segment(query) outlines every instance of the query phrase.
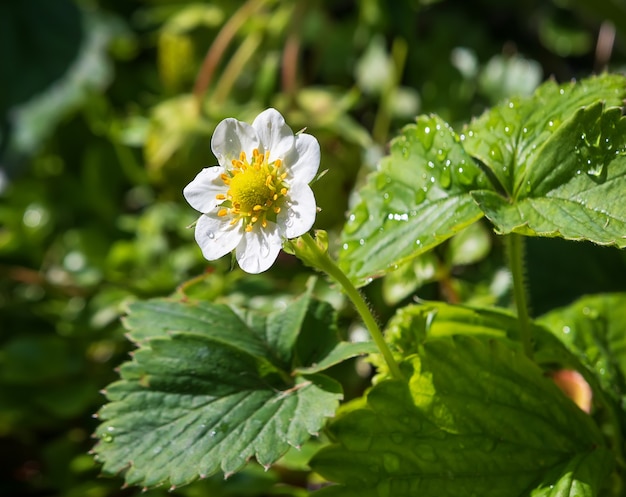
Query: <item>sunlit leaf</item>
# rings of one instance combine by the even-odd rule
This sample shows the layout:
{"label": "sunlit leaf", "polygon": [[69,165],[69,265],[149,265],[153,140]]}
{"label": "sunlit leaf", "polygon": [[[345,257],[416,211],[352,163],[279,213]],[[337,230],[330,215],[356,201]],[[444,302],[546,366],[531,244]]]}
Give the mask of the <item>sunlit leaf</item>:
{"label": "sunlit leaf", "polygon": [[497,178],[504,190],[502,194],[491,191],[472,192],[473,196],[487,216],[501,233],[515,232],[531,236],[558,236],[569,239],[585,239],[601,244],[614,244],[621,247],[626,246],[626,209],[620,200],[626,185],[626,119],[621,117],[621,109],[617,107],[626,95],[626,81],[623,77],[607,75],[560,87],[549,82],[539,89],[533,98],[526,100],[511,100],[489,111],[467,128],[464,147],[470,154],[484,162]]}
{"label": "sunlit leaf", "polygon": [[362,285],[369,278],[384,274],[395,266],[420,254],[437,245],[480,218],[482,213],[468,192],[478,189],[490,188],[487,177],[464,150],[458,137],[448,125],[436,116],[420,116],[416,125],[410,125],[392,142],[391,155],[383,159],[379,169],[369,177],[367,185],[360,191],[361,201],[352,211],[342,234],[342,249],[340,253],[340,265],[356,281]]}
{"label": "sunlit leaf", "polygon": [[320,450],[311,463],[313,470],[337,484],[320,491],[319,496],[458,496],[463,495],[500,496],[525,496],[535,489],[533,495],[598,496],[611,468],[611,454],[603,445],[601,434],[591,419],[561,393],[536,365],[502,339],[467,337],[438,339],[425,343],[418,354],[407,357],[406,366],[413,366],[408,385],[395,380],[385,380],[376,385],[367,396],[367,405],[346,411],[332,422],[330,428],[335,444]]}

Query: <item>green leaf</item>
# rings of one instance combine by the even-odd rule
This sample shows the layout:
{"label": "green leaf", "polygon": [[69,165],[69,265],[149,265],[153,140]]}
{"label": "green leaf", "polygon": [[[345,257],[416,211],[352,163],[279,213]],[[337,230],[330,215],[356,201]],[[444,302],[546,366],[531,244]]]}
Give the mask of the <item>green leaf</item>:
{"label": "green leaf", "polygon": [[558,236],[568,239],[585,239],[601,244],[614,244],[620,247],[626,246],[626,209],[620,200],[626,184],[626,119],[622,118],[619,106],[626,95],[626,81],[623,76],[606,75],[559,87],[552,82],[544,84],[529,100],[511,100],[489,111],[469,126],[463,144],[466,151],[483,162],[491,171],[503,189],[502,194],[491,191],[474,191],[472,196],[501,233],[515,232],[530,236]]}
{"label": "green leaf", "polygon": [[357,283],[364,284],[369,278],[382,275],[394,267],[434,247],[480,218],[482,214],[469,194],[472,190],[490,188],[487,177],[463,149],[459,138],[449,126],[437,116],[419,116],[417,124],[407,126],[399,137],[392,142],[390,156],[384,158],[378,170],[369,177],[367,184],[360,192],[361,201],[352,211],[342,234],[342,249],[340,253],[340,267]]}
{"label": "green leaf", "polygon": [[[322,374],[312,374],[357,353],[348,345],[338,343],[334,322],[335,314],[329,304],[312,300],[309,292],[279,311],[265,315],[209,303],[182,302],[160,299],[132,304],[125,322],[130,329],[130,337],[140,345],[132,360],[121,367],[121,380],[109,386],[106,391],[109,402],[98,414],[102,422],[96,432],[99,441],[94,450],[106,473],[125,472],[126,483],[149,487],[167,482],[176,487],[220,470],[228,475],[242,468],[253,456],[261,465],[268,466],[282,456],[291,446],[298,447],[319,431],[328,417],[333,415],[342,396],[340,384]],[[305,355],[297,353],[299,340],[309,340],[315,330],[324,346]],[[344,348],[350,349],[350,354],[337,352]]]}
{"label": "green leaf", "polygon": [[[336,443],[322,449],[311,462],[312,469],[337,484],[322,490],[320,496],[459,496],[464,495],[499,496],[523,496],[537,488],[535,495],[593,496],[598,494],[612,467],[611,453],[603,446],[602,436],[593,421],[560,392],[541,370],[518,349],[510,347],[506,340],[481,337],[439,338],[425,343],[418,354],[408,356],[404,365],[414,368],[407,385],[395,380],[383,380],[368,393],[366,405],[341,414],[330,424],[330,432]],[[564,489],[560,494],[549,494],[552,488]]]}
{"label": "green leaf", "polygon": [[594,373],[601,387],[622,405],[626,406],[626,333],[626,294],[602,294],[582,298],[569,306],[552,311],[541,317],[538,321],[558,337],[573,354]]}

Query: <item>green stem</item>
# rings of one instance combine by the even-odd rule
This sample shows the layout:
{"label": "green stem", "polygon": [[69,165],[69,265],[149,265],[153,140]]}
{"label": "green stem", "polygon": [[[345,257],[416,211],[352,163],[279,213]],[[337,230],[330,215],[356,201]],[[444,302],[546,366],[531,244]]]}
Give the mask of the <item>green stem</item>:
{"label": "green stem", "polygon": [[317,268],[323,271],[342,287],[360,315],[365,325],[386,362],[391,373],[394,378],[402,380],[404,379],[399,367],[388,346],[378,325],[363,296],[351,282],[345,274],[330,257],[327,252],[323,251],[308,233],[300,237],[310,251],[315,254],[315,264]]}
{"label": "green stem", "polygon": [[510,233],[506,238],[509,261],[509,265],[513,280],[514,297],[520,326],[520,330],[521,340],[526,354],[529,358],[533,359],[533,343],[531,326],[527,303],[526,291],[524,279],[523,262],[523,239],[521,235]]}

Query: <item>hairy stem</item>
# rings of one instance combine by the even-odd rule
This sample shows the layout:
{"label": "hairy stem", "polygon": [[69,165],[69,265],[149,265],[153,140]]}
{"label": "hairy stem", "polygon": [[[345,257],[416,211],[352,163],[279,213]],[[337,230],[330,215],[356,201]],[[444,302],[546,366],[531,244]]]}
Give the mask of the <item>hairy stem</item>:
{"label": "hairy stem", "polygon": [[352,283],[345,274],[329,256],[327,252],[322,251],[310,234],[305,234],[301,238],[309,250],[315,254],[315,263],[316,267],[326,273],[337,283],[341,286],[361,317],[372,338],[383,356],[392,375],[396,379],[402,380],[403,376],[395,359],[392,354],[374,317],[364,297]]}
{"label": "hairy stem", "polygon": [[509,267],[512,275],[513,281],[514,296],[520,328],[521,340],[526,354],[529,358],[533,359],[533,342],[531,326],[527,302],[523,265],[524,249],[522,236],[514,233],[512,233],[506,236],[507,249],[509,261]]}

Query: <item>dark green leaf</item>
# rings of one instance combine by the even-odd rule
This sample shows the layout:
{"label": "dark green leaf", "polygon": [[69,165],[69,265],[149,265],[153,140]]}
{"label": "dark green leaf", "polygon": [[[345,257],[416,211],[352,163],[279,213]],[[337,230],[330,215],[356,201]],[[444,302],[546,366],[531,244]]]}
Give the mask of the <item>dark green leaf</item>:
{"label": "dark green leaf", "polygon": [[319,495],[356,496],[461,496],[465,495],[496,496],[525,496],[535,488],[543,489],[538,495],[552,495],[546,492],[554,487],[565,489],[559,496],[597,496],[611,469],[611,454],[603,447],[602,436],[592,420],[560,392],[535,364],[516,348],[511,348],[506,340],[482,337],[456,337],[432,340],[424,344],[419,355],[409,356],[404,365],[413,367],[408,386],[395,380],[385,380],[376,385],[367,396],[367,405],[346,411],[332,422],[330,429],[336,443],[321,450],[311,462],[312,469],[339,485],[324,489]]}
{"label": "dark green leaf", "polygon": [[[121,367],[121,380],[107,387],[108,404],[99,413],[102,423],[96,432],[100,440],[94,450],[109,474],[125,471],[126,483],[152,486],[167,482],[177,486],[221,470],[228,475],[242,468],[252,456],[267,467],[282,456],[290,446],[298,447],[321,429],[326,418],[333,415],[342,396],[340,384],[320,374],[305,374],[319,371],[367,349],[338,344],[332,308],[327,304],[311,300],[310,292],[280,311],[266,315],[235,310],[223,305],[182,302],[162,299],[132,304],[125,324],[131,329],[130,336],[141,345],[131,361]],[[294,350],[302,327],[309,336],[317,332],[326,347],[296,358]],[[293,364],[302,365],[302,372],[293,372]]]}

